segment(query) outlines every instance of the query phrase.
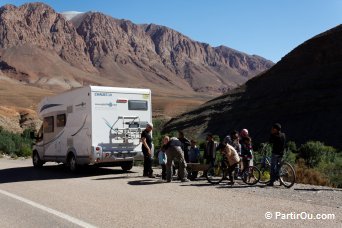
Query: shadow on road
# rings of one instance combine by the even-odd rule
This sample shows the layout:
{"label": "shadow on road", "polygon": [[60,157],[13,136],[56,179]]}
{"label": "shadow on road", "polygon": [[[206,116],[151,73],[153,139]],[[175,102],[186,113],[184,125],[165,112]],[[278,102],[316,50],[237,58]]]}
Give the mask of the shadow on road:
{"label": "shadow on road", "polygon": [[91,179],[94,180],[99,180],[97,181],[105,180],[109,180],[124,179],[128,179],[135,178],[137,177],[127,176],[120,176],[116,177],[109,177],[101,178]]}
{"label": "shadow on road", "polygon": [[201,187],[216,186],[210,183],[195,183],[192,181],[190,182],[188,183],[190,184],[183,184],[179,186],[183,186],[184,188],[184,186]]}
{"label": "shadow on road", "polygon": [[79,178],[93,176],[110,175],[117,174],[132,173],[134,172],[113,169],[89,167],[80,169],[77,173],[72,173],[66,170],[63,165],[53,165],[49,166],[44,166],[41,168],[37,169],[33,167],[20,167],[4,169],[0,170],[0,184],[3,183],[24,182],[29,181],[50,180],[53,179],[60,179]]}
{"label": "shadow on road", "polygon": [[221,188],[226,188],[235,189],[250,188],[263,188],[266,186],[262,185],[250,185],[242,184],[244,185],[234,184],[236,185],[225,184],[225,185],[218,187]]}
{"label": "shadow on road", "polygon": [[342,193],[342,189],[336,189],[338,188],[334,189],[330,189],[314,188],[294,188],[295,191],[305,191],[312,192],[327,191],[334,191],[332,192],[337,191],[341,191]]}
{"label": "shadow on road", "polygon": [[146,180],[141,180],[129,181],[128,184],[131,185],[135,186],[148,185],[162,184],[166,182],[163,182],[159,180],[148,179]]}

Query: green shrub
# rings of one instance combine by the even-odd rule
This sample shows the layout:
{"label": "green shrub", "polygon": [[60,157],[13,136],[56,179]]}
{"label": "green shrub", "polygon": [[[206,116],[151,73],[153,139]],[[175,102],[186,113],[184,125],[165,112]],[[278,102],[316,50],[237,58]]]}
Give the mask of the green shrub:
{"label": "green shrub", "polygon": [[256,163],[260,162],[265,154],[270,157],[271,156],[272,146],[270,144],[266,143],[261,143],[259,147],[260,148],[255,149],[254,154],[254,163]]}
{"label": "green shrub", "polygon": [[26,145],[22,145],[20,149],[17,153],[18,156],[21,157],[30,157],[32,155],[32,151],[31,147],[25,144]]}
{"label": "green shrub", "polygon": [[13,157],[18,156],[24,156],[26,157],[31,155],[31,149],[32,141],[29,137],[29,130],[25,130],[23,134],[22,135],[14,133],[9,132],[2,129],[0,131],[0,151],[2,151],[7,154],[9,154]]}
{"label": "green shrub", "polygon": [[294,141],[291,141],[287,142],[286,146],[286,150],[292,152],[292,153],[296,153],[298,152],[297,150],[297,146],[295,142]]}
{"label": "green shrub", "polygon": [[321,161],[318,165],[317,170],[325,175],[329,177],[330,183],[335,187],[342,188],[342,156],[340,155],[335,157],[337,158],[332,162],[327,162],[324,160]]}
{"label": "green shrub", "polygon": [[311,168],[315,167],[323,160],[327,162],[331,162],[335,159],[336,151],[333,147],[327,146],[322,143],[323,142],[313,141],[309,141],[301,146],[298,151],[299,153],[299,158],[305,159],[304,160],[306,165]]}

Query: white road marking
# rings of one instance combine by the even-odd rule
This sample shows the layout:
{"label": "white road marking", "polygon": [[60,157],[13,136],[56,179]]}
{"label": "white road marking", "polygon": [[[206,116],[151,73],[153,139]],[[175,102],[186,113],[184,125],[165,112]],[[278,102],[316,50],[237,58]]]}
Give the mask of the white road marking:
{"label": "white road marking", "polygon": [[63,213],[47,207],[24,198],[8,192],[0,189],[0,193],[7,196],[15,199],[30,205],[37,208],[54,215],[66,220],[70,222],[85,228],[96,228],[96,227],[90,224],[73,217]]}

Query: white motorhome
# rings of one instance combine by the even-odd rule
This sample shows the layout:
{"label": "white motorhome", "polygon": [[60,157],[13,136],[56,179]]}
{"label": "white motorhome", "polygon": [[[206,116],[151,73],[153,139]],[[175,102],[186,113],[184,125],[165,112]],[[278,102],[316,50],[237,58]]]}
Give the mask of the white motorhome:
{"label": "white motorhome", "polygon": [[134,158],[141,157],[141,147],[140,136],[147,123],[152,121],[151,91],[148,89],[123,88],[92,86],[82,87],[52,97],[48,97],[42,100],[38,107],[38,113],[43,121],[42,127],[38,134],[37,141],[33,149],[32,159],[34,167],[40,167],[46,162],[60,162],[65,163],[70,170],[75,171],[78,165],[117,166],[121,166],[123,170],[130,170],[133,165]]}

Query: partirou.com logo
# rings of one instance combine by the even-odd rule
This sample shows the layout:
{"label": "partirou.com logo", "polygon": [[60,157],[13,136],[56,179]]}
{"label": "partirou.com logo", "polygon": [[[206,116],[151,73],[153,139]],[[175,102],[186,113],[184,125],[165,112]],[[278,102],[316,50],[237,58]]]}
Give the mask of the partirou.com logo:
{"label": "partirou.com logo", "polygon": [[280,212],[266,212],[265,214],[265,218],[269,220],[273,219],[278,220],[334,220],[335,218],[335,214],[327,214],[319,213],[299,212],[292,212],[288,213]]}

